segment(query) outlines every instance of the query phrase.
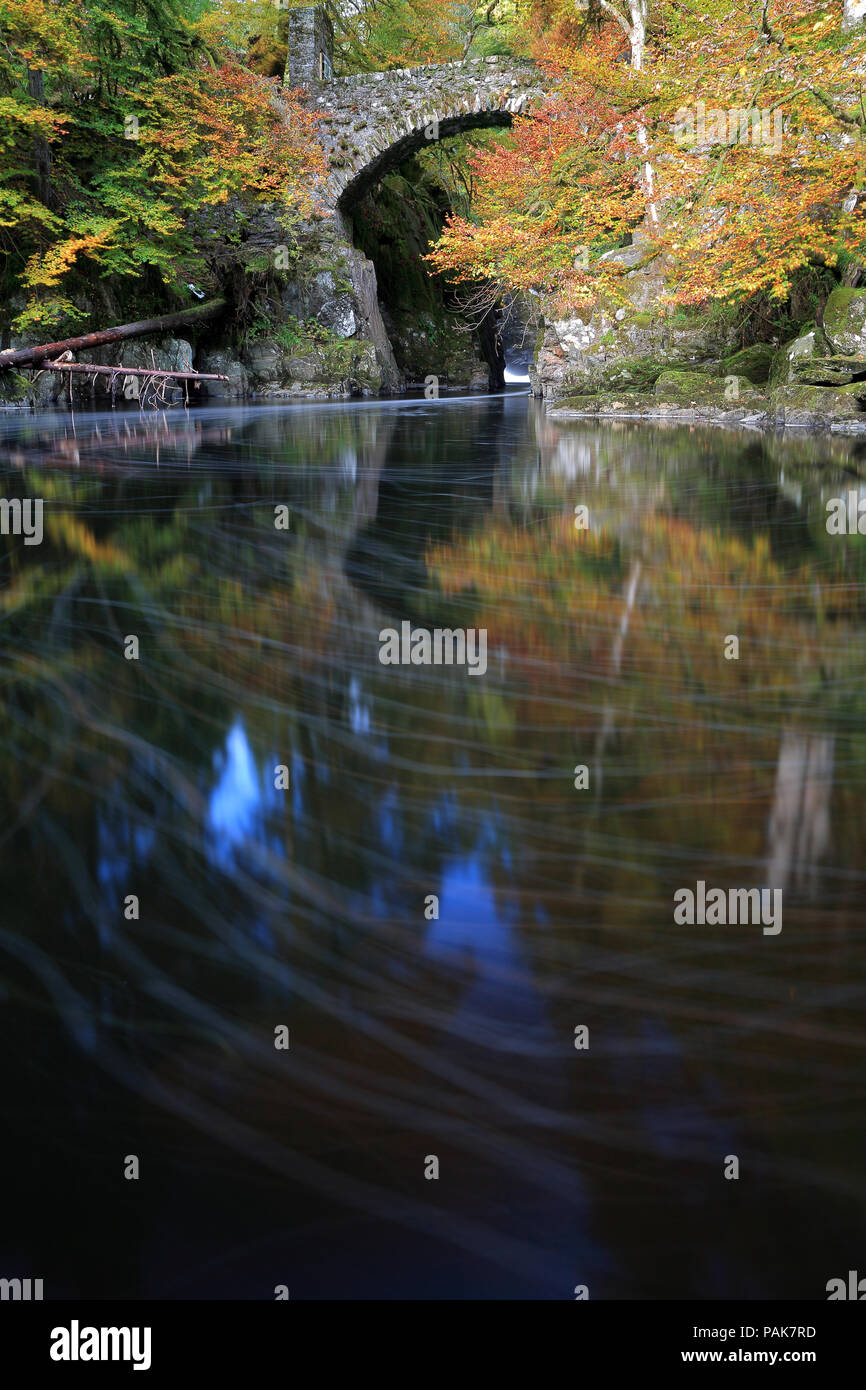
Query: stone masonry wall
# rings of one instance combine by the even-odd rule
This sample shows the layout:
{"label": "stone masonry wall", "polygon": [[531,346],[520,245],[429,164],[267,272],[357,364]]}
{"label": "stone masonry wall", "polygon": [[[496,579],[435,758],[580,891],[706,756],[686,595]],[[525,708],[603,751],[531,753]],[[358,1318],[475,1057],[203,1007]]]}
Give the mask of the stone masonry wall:
{"label": "stone masonry wall", "polygon": [[292,10],[289,17],[289,53],[286,75],[287,85],[291,87],[308,87],[320,81],[319,70],[319,56],[324,53],[326,66],[326,79],[333,75],[333,52],[334,38],[332,25],[326,13],[319,6]]}

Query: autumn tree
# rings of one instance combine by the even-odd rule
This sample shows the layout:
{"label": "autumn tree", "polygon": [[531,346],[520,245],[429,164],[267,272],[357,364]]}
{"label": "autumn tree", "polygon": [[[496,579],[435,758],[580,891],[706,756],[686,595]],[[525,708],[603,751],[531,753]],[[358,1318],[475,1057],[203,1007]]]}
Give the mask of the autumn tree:
{"label": "autumn tree", "polygon": [[464,280],[486,279],[492,294],[505,289],[534,290],[547,296],[553,312],[592,305],[603,283],[613,286],[618,276],[602,259],[604,252],[618,246],[654,202],[653,174],[648,166],[645,106],[649,86],[642,68],[644,44],[639,32],[599,11],[577,12],[573,6],[547,3],[525,15],[528,45],[553,86],[550,97],[525,116],[515,118],[512,137],[472,159],[476,193],[473,217],[453,217],[429,259],[436,269]]}
{"label": "autumn tree", "polygon": [[666,215],[657,240],[671,258],[673,287],[679,302],[700,303],[711,298],[730,300],[762,290],[779,300],[787,298],[795,275],[808,264],[838,265],[862,254],[866,237],[862,191],[866,185],[863,80],[866,69],[866,34],[861,26],[846,30],[840,5],[817,5],[811,0],[763,0],[759,8],[745,0],[728,0],[715,4],[688,0],[669,11],[660,44],[666,82],[654,142]]}
{"label": "autumn tree", "polygon": [[[636,0],[593,0],[579,8],[563,0],[529,0],[522,16],[536,57],[555,85],[549,103],[515,125],[510,151],[481,155],[475,164],[478,192],[474,219],[453,219],[435,251],[434,263],[467,279],[493,275],[503,284],[546,292],[555,312],[585,306],[616,286],[606,252],[630,230],[642,224],[654,253],[665,253],[672,301],[697,305],[713,298],[733,302],[760,291],[784,300],[801,269],[815,263],[833,267],[863,255],[866,232],[863,223],[866,34],[851,4],[788,0],[657,0],[649,12]],[[636,200],[629,173],[641,191]]]}
{"label": "autumn tree", "polygon": [[[0,253],[8,316],[19,330],[73,322],[81,316],[72,291],[87,278],[114,276],[155,294],[160,286],[175,288],[206,269],[206,253],[190,232],[190,217],[237,199],[278,202],[288,218],[309,212],[322,157],[312,137],[312,122],[289,95],[278,105],[273,84],[228,55],[218,62],[207,32],[202,33],[177,0],[113,0],[110,8],[98,0],[0,0],[0,106],[6,118],[0,127]],[[47,157],[37,158],[35,139],[47,147]],[[25,305],[12,299],[19,289],[28,297]]]}
{"label": "autumn tree", "polygon": [[383,70],[391,67],[419,65],[457,60],[507,43],[517,16],[518,0],[485,0],[479,4],[458,0],[347,0],[324,0],[324,7],[332,21],[344,64],[350,70]]}

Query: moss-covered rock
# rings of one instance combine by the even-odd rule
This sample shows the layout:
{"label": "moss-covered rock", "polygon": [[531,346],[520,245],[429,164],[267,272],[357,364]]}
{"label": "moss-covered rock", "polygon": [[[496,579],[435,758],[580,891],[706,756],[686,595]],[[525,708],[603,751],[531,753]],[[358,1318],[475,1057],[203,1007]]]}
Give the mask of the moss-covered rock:
{"label": "moss-covered rock", "polygon": [[578,395],[558,401],[549,409],[555,419],[616,416],[666,421],[685,421],[734,426],[743,424],[754,425],[764,423],[767,417],[767,404],[765,399],[753,393],[752,401],[727,400],[722,389],[715,394],[707,392],[702,399],[668,399],[640,392],[601,392],[591,395]]}
{"label": "moss-covered rock", "polygon": [[362,339],[343,339],[313,322],[306,324],[291,321],[282,325],[272,335],[255,339],[245,349],[244,362],[252,389],[258,395],[273,398],[300,396],[339,398],[376,394],[383,388],[382,369],[374,344]]}
{"label": "moss-covered rock", "polygon": [[849,355],[866,354],[866,290],[854,289],[839,286],[830,295],[823,310],[823,330],[834,353]]}
{"label": "moss-covered rock", "polygon": [[33,398],[31,381],[27,375],[12,369],[0,372],[0,405],[23,405],[29,403]]}
{"label": "moss-covered rock", "polygon": [[754,385],[767,383],[776,350],[771,344],[760,343],[746,347],[722,360],[718,369],[720,375],[734,375],[746,378]]}
{"label": "moss-covered rock", "polygon": [[797,365],[804,361],[810,361],[816,357],[826,355],[827,350],[824,336],[816,324],[810,324],[805,326],[798,338],[780,347],[773,358],[769,375],[769,383],[771,387],[778,387],[796,382]]}
{"label": "moss-covered rock", "polygon": [[602,416],[619,416],[671,421],[685,420],[729,426],[773,425],[814,429],[834,429],[845,433],[866,432],[866,382],[835,388],[799,385],[782,385],[765,397],[743,378],[735,378],[738,394],[732,398],[730,378],[707,378],[704,374],[670,370],[660,377],[652,394],[634,391],[582,393],[557,401],[550,410],[552,416],[563,419]]}
{"label": "moss-covered rock", "polygon": [[643,414],[653,403],[653,398],[646,393],[626,390],[621,392],[599,392],[591,394],[578,394],[558,400],[550,410],[551,415],[565,414],[588,415],[615,413]]}
{"label": "moss-covered rock", "polygon": [[822,386],[844,386],[866,378],[866,357],[835,355],[824,357],[805,358],[792,362],[791,367],[791,375],[794,383]]}
{"label": "moss-covered rock", "polygon": [[680,369],[664,370],[656,380],[654,393],[657,398],[675,400],[689,401],[708,394],[710,380],[704,374]]}
{"label": "moss-covered rock", "polygon": [[640,391],[650,391],[666,367],[666,363],[660,356],[649,356],[626,358],[611,362],[604,373],[600,383],[600,388],[607,391],[630,387]]}
{"label": "moss-covered rock", "polygon": [[818,427],[837,422],[862,420],[866,429],[866,383],[855,384],[839,387],[827,387],[808,385],[787,385],[776,388],[771,395],[771,408],[777,423],[793,426],[808,427]]}
{"label": "moss-covered rock", "polygon": [[734,408],[738,405],[757,405],[764,399],[747,378],[730,373],[724,378],[712,377],[700,372],[680,370],[670,370],[662,373],[656,382],[654,392],[656,399],[683,406],[706,404]]}

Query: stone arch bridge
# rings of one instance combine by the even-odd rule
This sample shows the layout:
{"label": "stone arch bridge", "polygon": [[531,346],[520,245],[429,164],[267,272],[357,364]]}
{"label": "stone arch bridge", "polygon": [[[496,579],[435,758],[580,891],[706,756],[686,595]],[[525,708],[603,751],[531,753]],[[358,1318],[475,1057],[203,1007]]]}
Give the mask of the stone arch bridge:
{"label": "stone arch bridge", "polygon": [[[330,394],[335,374],[346,381],[336,394],[394,391],[408,384],[424,384],[418,375],[428,373],[447,386],[469,383],[469,389],[485,389],[478,376],[497,386],[504,380],[505,352],[493,324],[476,328],[477,348],[474,370],[461,335],[473,333],[468,324],[452,335],[453,356],[419,324],[412,366],[405,369],[419,379],[407,379],[388,332],[400,337],[401,329],[383,317],[375,264],[354,244],[352,211],[370,190],[414,152],[435,141],[476,129],[506,126],[546,93],[542,76],[533,65],[505,58],[479,59],[341,77],[333,76],[334,35],[326,13],[319,5],[293,9],[289,16],[289,57],[283,85],[303,92],[306,106],[319,116],[317,134],[326,154],[326,173],[317,191],[317,211],[296,233],[303,247],[296,268],[279,293],[280,312],[303,324],[314,320],[343,342],[337,356],[327,344],[284,359],[285,351],[277,339],[264,339],[250,347],[248,368],[254,387],[271,393]],[[266,208],[248,235],[250,253],[284,251],[285,226]],[[429,347],[429,368],[418,365]]]}
{"label": "stone arch bridge", "polygon": [[325,12],[316,6],[293,11],[290,20],[290,56],[285,79],[290,86],[306,88],[308,107],[319,115],[317,135],[326,152],[329,174],[321,197],[326,210],[347,213],[376,183],[419,149],[431,141],[481,128],[511,125],[514,116],[524,112],[545,93],[542,76],[533,64],[508,58],[471,59],[435,65],[333,78],[333,34]]}
{"label": "stone arch bridge", "polygon": [[510,125],[513,119],[543,94],[540,76],[531,64],[517,66],[513,60],[493,58],[338,78],[316,84],[308,98],[309,107],[319,114],[317,135],[327,154],[329,175],[323,198],[325,205],[346,213],[381,179],[411,155],[430,142],[480,128]]}

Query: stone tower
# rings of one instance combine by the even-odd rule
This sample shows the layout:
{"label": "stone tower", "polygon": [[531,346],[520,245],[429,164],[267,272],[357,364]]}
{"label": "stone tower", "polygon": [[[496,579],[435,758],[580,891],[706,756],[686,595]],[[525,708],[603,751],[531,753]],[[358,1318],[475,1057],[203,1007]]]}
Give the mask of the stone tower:
{"label": "stone tower", "polygon": [[285,78],[287,85],[293,87],[309,86],[333,76],[334,33],[331,22],[324,9],[318,6],[311,6],[291,10],[289,17],[289,52]]}

